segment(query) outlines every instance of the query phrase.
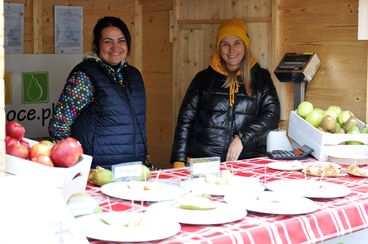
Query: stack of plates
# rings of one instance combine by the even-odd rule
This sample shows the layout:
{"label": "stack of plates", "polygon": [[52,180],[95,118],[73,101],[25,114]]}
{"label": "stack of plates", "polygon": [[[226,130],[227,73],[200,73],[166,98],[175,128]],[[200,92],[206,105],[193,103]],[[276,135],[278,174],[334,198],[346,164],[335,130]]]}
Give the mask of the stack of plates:
{"label": "stack of plates", "polygon": [[337,153],[332,153],[328,155],[328,161],[331,162],[343,165],[353,165],[351,164],[360,165],[364,165],[368,164],[368,154],[361,154],[347,153],[343,153],[335,152]]}

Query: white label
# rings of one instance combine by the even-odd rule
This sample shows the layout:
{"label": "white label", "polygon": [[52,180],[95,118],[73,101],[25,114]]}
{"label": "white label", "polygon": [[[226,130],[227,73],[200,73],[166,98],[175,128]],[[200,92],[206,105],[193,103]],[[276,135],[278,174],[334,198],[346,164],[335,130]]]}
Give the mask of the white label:
{"label": "white label", "polygon": [[135,176],[140,176],[142,171],[142,162],[141,161],[137,162],[125,163],[112,166],[113,177],[114,179],[125,178]]}
{"label": "white label", "polygon": [[214,161],[210,162],[206,162],[196,163],[192,163],[190,166],[191,173],[193,176],[197,176],[209,174],[216,174],[220,172],[220,161]]}

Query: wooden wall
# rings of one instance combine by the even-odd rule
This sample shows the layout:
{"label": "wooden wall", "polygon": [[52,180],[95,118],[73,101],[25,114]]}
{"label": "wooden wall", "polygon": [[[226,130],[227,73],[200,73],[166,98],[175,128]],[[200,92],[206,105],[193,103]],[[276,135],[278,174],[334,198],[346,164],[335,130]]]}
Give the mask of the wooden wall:
{"label": "wooden wall", "polygon": [[[280,25],[280,53],[293,52],[313,51],[317,53],[321,61],[321,65],[313,80],[308,84],[306,94],[306,99],[310,101],[315,105],[324,109],[333,104],[342,106],[343,109],[353,111],[361,120],[368,121],[367,114],[367,41],[358,41],[358,0],[339,0],[335,1],[331,0],[323,1],[314,0],[304,1],[280,0],[278,6]],[[289,97],[289,101],[287,109],[290,110],[293,106],[291,97]],[[292,86],[288,83],[286,90],[292,91]]]}
{"label": "wooden wall", "polygon": [[174,8],[172,22],[173,30],[172,36],[174,44],[173,53],[174,57],[173,61],[174,95],[177,99],[174,102],[174,114],[175,116],[188,86],[196,73],[201,70],[208,67],[215,45],[215,39],[218,27],[224,20],[233,18],[242,19],[247,23],[248,33],[250,36],[250,46],[258,62],[265,68],[270,68],[272,61],[272,0],[266,0],[239,1],[205,0],[197,1],[185,0],[174,1]]}
{"label": "wooden wall", "polygon": [[[98,18],[107,15],[115,15],[125,20],[133,36],[133,49],[128,61],[141,70],[145,81],[147,96],[147,125],[149,149],[154,162],[161,167],[171,167],[168,163],[170,157],[173,134],[178,109],[187,87],[196,72],[208,66],[218,25],[226,18],[241,18],[247,22],[251,39],[251,47],[261,65],[269,69],[271,74],[285,52],[294,52],[315,51],[321,60],[321,66],[313,80],[308,84],[306,98],[322,109],[333,103],[353,112],[362,120],[367,120],[367,41],[357,41],[358,11],[358,0],[327,0],[323,1],[313,0],[306,1],[298,0],[72,0],[10,0],[6,2],[25,3],[25,53],[53,53],[53,5],[70,5],[83,7],[84,39],[84,51],[90,50],[92,39],[92,29]],[[283,120],[282,126],[287,127],[288,113],[293,107],[293,83],[280,83],[274,76],[274,81],[282,102]]]}
{"label": "wooden wall", "polygon": [[169,163],[170,157],[173,134],[172,128],[174,126],[172,105],[174,100],[172,94],[173,87],[172,78],[172,44],[169,40],[169,26],[170,10],[172,10],[172,1],[154,0],[140,0],[142,8],[142,70],[145,81],[147,98],[147,129],[149,149],[154,163],[161,167],[170,167]]}

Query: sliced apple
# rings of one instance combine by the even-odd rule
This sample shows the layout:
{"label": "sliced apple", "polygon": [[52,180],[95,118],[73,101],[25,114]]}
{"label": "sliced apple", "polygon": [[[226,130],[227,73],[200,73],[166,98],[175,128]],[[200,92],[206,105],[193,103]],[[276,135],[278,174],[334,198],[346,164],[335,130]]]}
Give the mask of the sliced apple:
{"label": "sliced apple", "polygon": [[177,207],[184,209],[193,210],[209,210],[214,209],[217,207],[217,203],[207,198],[198,196],[186,196],[179,198],[176,202]]}

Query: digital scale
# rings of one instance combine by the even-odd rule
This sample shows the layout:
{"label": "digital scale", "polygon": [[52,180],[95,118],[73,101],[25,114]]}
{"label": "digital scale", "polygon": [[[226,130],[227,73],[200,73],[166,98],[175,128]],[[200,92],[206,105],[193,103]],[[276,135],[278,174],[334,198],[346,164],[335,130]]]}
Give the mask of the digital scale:
{"label": "digital scale", "polygon": [[315,74],[320,65],[320,60],[315,52],[310,53],[304,53],[300,54],[292,53],[286,53],[277,67],[274,72],[276,76],[280,82],[294,82],[294,110],[305,98],[305,90],[307,82],[310,82]]}

